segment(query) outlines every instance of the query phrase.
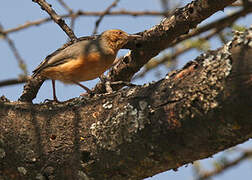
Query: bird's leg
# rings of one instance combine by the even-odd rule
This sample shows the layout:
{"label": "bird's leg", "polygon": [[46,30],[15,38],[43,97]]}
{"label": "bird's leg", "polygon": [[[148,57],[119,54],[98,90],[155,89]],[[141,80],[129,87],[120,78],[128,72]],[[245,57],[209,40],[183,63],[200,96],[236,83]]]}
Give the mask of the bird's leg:
{"label": "bird's leg", "polygon": [[85,86],[77,82],[74,83],[78,85],[81,87],[89,93],[91,93],[91,90]]}
{"label": "bird's leg", "polygon": [[54,102],[52,101],[59,103],[60,103],[57,98],[56,94],[55,81],[56,80],[52,80],[52,84],[53,94],[53,100],[47,99],[44,100],[44,103],[49,102]]}
{"label": "bird's leg", "polygon": [[[88,88],[80,83],[75,81],[73,81],[73,83],[78,85],[83,88],[83,89],[87,91],[88,94],[92,94],[92,91]],[[81,93],[81,96],[85,96],[86,94],[87,93],[83,93],[82,95]]]}
{"label": "bird's leg", "polygon": [[52,80],[53,96],[54,101],[59,102],[56,95],[55,81],[56,80]]}

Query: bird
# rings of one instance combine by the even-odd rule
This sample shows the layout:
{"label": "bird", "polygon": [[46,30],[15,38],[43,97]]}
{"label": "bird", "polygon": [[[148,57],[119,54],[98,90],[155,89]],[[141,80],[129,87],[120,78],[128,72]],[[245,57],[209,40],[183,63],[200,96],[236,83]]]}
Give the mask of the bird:
{"label": "bird", "polygon": [[33,72],[32,79],[39,75],[46,78],[52,80],[53,100],[59,102],[56,95],[55,80],[58,80],[66,84],[75,84],[81,87],[89,93],[91,92],[91,90],[79,82],[91,80],[101,76],[104,72],[110,68],[115,60],[118,52],[129,40],[136,39],[142,37],[139,35],[131,35],[119,29],[112,29],[105,31],[96,37],[86,37],[80,38],[77,42],[73,43],[68,43],[51,54],[46,57]]}

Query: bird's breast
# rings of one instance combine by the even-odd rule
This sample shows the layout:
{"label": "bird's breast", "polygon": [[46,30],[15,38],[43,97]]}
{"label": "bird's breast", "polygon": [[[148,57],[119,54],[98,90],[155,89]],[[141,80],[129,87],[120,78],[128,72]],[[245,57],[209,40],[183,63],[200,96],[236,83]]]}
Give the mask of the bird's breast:
{"label": "bird's breast", "polygon": [[66,83],[73,83],[73,81],[77,81],[78,82],[90,80],[94,79],[98,77],[102,74],[108,69],[109,69],[113,62],[114,62],[115,56],[111,55],[102,55],[99,53],[91,53],[88,55],[82,55],[75,59],[69,59],[66,63],[53,67],[48,68],[44,70],[42,74],[47,77],[51,79],[58,80],[62,81]]}

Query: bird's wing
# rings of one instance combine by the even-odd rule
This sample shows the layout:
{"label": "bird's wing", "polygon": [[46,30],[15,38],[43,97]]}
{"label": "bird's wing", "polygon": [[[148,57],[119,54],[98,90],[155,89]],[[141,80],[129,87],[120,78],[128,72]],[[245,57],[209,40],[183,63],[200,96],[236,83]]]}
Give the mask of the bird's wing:
{"label": "bird's wing", "polygon": [[60,64],[63,64],[67,62],[72,59],[76,58],[76,56],[80,55],[83,50],[82,48],[85,44],[89,42],[89,40],[93,40],[97,38],[97,36],[86,36],[88,37],[84,37],[78,38],[76,42],[71,41],[65,44],[60,48],[55,51],[46,57],[33,72],[33,74],[32,76],[34,77],[40,73],[43,69],[50,67],[56,66]]}

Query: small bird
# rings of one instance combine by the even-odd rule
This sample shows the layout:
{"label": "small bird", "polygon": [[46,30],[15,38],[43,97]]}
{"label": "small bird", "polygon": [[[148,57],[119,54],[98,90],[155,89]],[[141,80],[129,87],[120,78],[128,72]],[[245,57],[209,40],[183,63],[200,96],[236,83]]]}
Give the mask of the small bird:
{"label": "small bird", "polygon": [[67,84],[76,84],[80,86],[84,89],[89,93],[92,91],[86,87],[78,82],[91,80],[101,76],[104,72],[110,68],[114,61],[116,57],[117,53],[129,40],[142,37],[138,35],[130,35],[123,31],[118,29],[113,29],[105,31],[96,38],[84,37],[77,42],[69,45],[66,44],[66,47],[60,48],[51,54],[46,57],[44,61],[33,71],[33,78],[39,75],[52,80],[53,95],[53,99],[57,101],[55,86],[55,79]]}

